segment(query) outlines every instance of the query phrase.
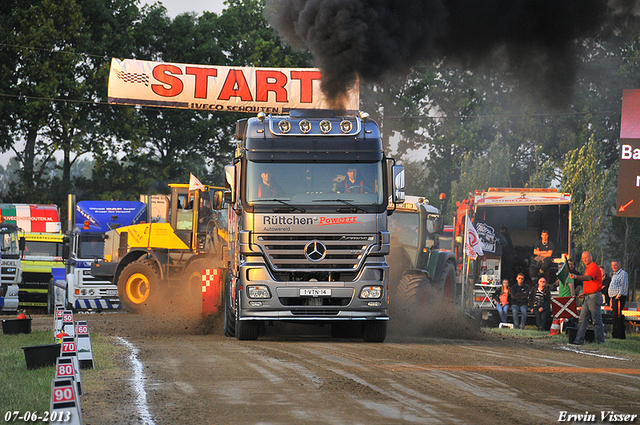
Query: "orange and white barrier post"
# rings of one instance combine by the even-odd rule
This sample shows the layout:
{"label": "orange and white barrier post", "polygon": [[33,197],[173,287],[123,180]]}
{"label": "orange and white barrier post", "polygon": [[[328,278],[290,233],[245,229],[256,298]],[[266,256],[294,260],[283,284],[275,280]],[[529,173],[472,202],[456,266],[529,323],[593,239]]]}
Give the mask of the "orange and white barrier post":
{"label": "orange and white barrier post", "polygon": [[202,274],[202,316],[204,317],[217,314],[222,301],[221,292],[221,279],[222,269],[203,269]]}

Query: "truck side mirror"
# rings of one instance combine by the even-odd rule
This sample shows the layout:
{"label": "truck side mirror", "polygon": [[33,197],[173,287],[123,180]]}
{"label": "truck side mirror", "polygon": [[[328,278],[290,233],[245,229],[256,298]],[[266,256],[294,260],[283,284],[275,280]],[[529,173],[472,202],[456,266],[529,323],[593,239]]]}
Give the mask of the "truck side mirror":
{"label": "truck side mirror", "polygon": [[434,233],[437,234],[442,234],[444,229],[444,222],[441,216],[438,216],[434,221]]}
{"label": "truck side mirror", "polygon": [[229,204],[235,203],[236,197],[235,172],[235,165],[225,165],[225,173],[226,185],[230,190],[230,197]]}
{"label": "truck side mirror", "polygon": [[25,250],[26,246],[26,241],[25,237],[20,237],[19,240],[19,249],[21,252]]}
{"label": "truck side mirror", "polygon": [[62,256],[63,260],[68,260],[70,256],[70,243],[69,239],[65,237],[64,239],[63,237]]}
{"label": "truck side mirror", "polygon": [[403,166],[395,165],[392,168],[392,173],[393,177],[392,182],[392,200],[394,204],[401,203],[405,202],[405,194],[404,190],[405,186],[405,171]]}

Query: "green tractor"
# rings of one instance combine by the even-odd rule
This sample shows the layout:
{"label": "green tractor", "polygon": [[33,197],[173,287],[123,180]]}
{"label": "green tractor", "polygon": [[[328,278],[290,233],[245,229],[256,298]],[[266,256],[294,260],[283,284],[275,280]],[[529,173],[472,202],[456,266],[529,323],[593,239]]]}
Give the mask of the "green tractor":
{"label": "green tractor", "polygon": [[[390,269],[390,293],[392,310],[418,313],[422,309],[427,308],[435,302],[453,305],[461,299],[460,284],[456,278],[456,258],[451,249],[451,239],[443,237],[444,227],[442,217],[439,209],[429,204],[425,198],[414,196],[406,196],[403,204],[396,205],[395,210],[389,218],[389,228],[391,240],[391,251],[387,259]],[[445,240],[449,240],[448,246],[440,246]]]}

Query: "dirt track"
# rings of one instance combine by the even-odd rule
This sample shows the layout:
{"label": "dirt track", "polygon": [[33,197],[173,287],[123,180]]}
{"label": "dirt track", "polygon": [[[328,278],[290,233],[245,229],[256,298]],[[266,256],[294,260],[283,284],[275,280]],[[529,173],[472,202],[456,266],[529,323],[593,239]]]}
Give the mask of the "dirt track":
{"label": "dirt track", "polygon": [[[441,316],[410,328],[407,322],[393,324],[385,344],[369,344],[356,340],[331,339],[329,328],[282,325],[267,328],[267,333],[257,341],[242,342],[222,336],[220,323],[212,321],[202,324],[197,320],[167,313],[157,317],[119,313],[75,316],[88,320],[91,332],[107,335],[128,354],[120,360],[122,367],[95,385],[85,385],[82,406],[85,424],[187,423],[192,424],[289,424],[297,423],[338,424],[445,423],[478,424],[512,423],[523,424],[557,423],[561,414],[596,414],[596,424],[601,421],[601,411],[640,414],[640,364],[638,358],[604,358],[594,345],[579,351],[548,339],[518,339],[488,335],[474,330],[463,318]],[[132,361],[131,350],[137,350],[138,368]]]}

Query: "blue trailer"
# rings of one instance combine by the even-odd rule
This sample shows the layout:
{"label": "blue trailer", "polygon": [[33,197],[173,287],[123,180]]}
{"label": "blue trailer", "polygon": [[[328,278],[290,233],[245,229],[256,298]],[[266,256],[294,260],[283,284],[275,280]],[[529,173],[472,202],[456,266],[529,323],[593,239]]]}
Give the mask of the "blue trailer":
{"label": "blue trailer", "polygon": [[138,201],[80,201],[75,204],[73,196],[69,196],[69,214],[70,244],[66,272],[66,282],[56,281],[56,304],[74,310],[108,310],[121,308],[117,287],[111,281],[98,278],[91,275],[91,264],[97,259],[102,259],[104,252],[104,234],[108,231],[123,226],[144,223],[147,219],[146,204]]}

